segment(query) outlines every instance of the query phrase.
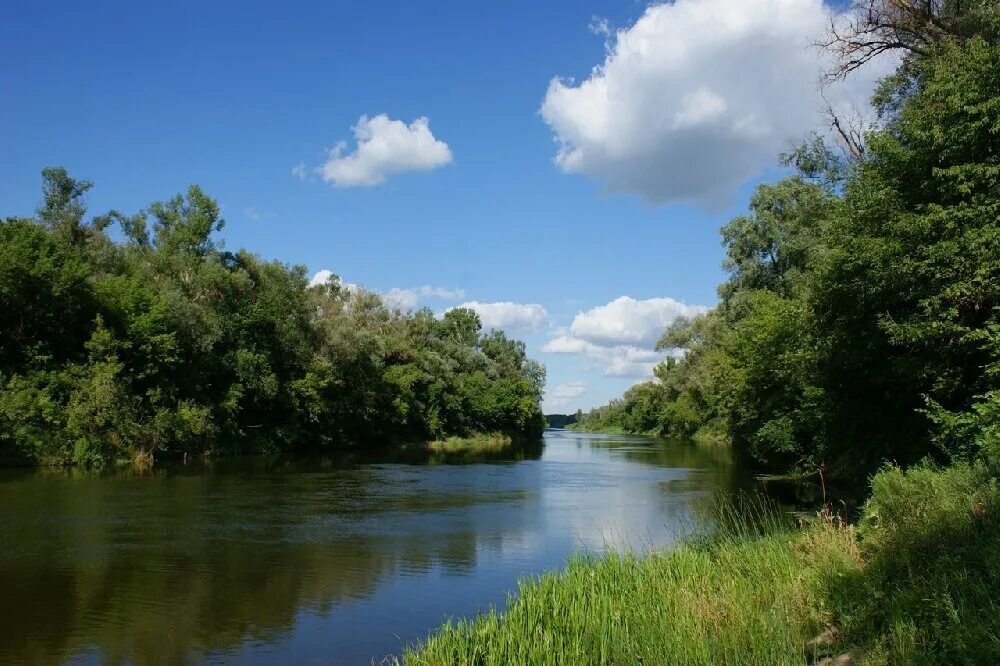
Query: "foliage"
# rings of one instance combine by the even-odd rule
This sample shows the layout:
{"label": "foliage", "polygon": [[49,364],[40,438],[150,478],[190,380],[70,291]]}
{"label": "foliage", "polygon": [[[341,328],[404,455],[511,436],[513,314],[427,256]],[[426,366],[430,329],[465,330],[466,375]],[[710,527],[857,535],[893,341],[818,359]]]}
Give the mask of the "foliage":
{"label": "foliage", "polygon": [[1000,488],[993,473],[984,465],[958,464],[942,470],[924,464],[905,472],[893,466],[881,471],[873,478],[872,491],[859,527],[859,544],[866,567],[854,577],[832,582],[831,594],[847,640],[865,647],[870,663],[995,663],[1000,657],[1000,615],[995,602],[1000,586]]}
{"label": "foliage", "polygon": [[722,229],[728,279],[718,288],[722,300],[713,311],[692,321],[681,320],[665,333],[659,347],[674,351],[656,371],[656,381],[631,388],[623,398],[583,416],[581,427],[686,436],[707,432],[724,434],[741,454],[763,467],[779,471],[824,471],[827,476],[860,487],[886,460],[907,466],[929,456],[941,462],[979,457],[995,458],[1000,452],[1000,166],[1000,47],[983,21],[960,40],[934,36],[883,82],[875,98],[884,123],[868,132],[862,160],[847,162],[814,136],[787,154],[784,161],[797,172],[774,184],[761,185],[751,200],[749,214],[733,220]]}
{"label": "foliage", "polygon": [[[526,357],[524,344],[494,330],[482,335],[479,317],[471,310],[452,310],[439,320],[427,309],[408,314],[391,309],[375,294],[345,290],[338,281],[309,288],[303,268],[265,261],[247,251],[227,252],[212,237],[223,225],[218,205],[197,187],[130,217],[114,211],[87,221],[83,197],[92,185],[72,179],[63,168],[43,171],[43,200],[36,218],[0,221],[0,459],[98,465],[112,461],[225,451],[272,451],[303,447],[366,446],[398,440],[427,440],[478,433],[535,434],[545,426],[540,407],[545,369]],[[113,242],[106,229],[118,225],[125,242]]]}

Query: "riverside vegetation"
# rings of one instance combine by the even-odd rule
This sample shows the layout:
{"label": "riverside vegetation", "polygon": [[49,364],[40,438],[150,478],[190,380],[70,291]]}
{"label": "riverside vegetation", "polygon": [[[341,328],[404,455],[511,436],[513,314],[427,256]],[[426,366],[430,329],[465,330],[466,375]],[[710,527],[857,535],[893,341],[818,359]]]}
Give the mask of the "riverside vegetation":
{"label": "riverside vegetation", "polygon": [[[838,26],[825,46],[840,59],[831,77],[845,76],[876,54],[898,51],[901,61],[873,96],[880,123],[863,130],[834,120],[845,149],[839,153],[815,136],[783,156],[794,174],[756,190],[747,213],[722,227],[728,278],[719,288],[720,304],[704,316],[678,322],[664,333],[659,348],[676,352],[622,399],[582,416],[577,427],[724,440],[741,457],[768,471],[808,476],[866,495],[856,524],[846,523],[829,506],[802,527],[766,509],[721,515],[716,529],[669,552],[573,560],[565,571],[525,582],[507,609],[446,625],[402,657],[409,663],[811,663],[838,656],[840,663],[995,663],[1000,660],[1000,487],[1000,12],[993,0],[864,0],[852,21]],[[49,168],[37,217],[0,223],[0,450],[5,459],[93,465],[190,453],[372,445],[389,440],[426,442],[483,433],[515,434],[540,430],[543,369],[500,332],[484,334],[473,311],[397,313],[374,295],[337,282],[309,288],[303,271],[217,246],[211,236],[222,224],[217,205],[197,188],[131,217],[114,211],[86,222],[82,199],[90,184]],[[111,224],[120,227],[121,243],[108,236]]]}
{"label": "riverside vegetation", "polygon": [[[762,184],[751,198],[748,212],[721,228],[728,279],[719,286],[720,304],[703,316],[676,321],[663,335],[657,347],[676,352],[656,369],[656,380],[634,386],[621,399],[582,415],[577,427],[682,437],[703,436],[725,439],[744,458],[769,471],[811,473],[822,470],[828,479],[860,487],[887,460],[906,467],[928,456],[939,462],[1000,455],[1000,200],[1000,29],[996,2],[885,2],[872,2],[885,13],[858,27],[888,41],[896,33],[878,30],[917,31],[921,41],[905,54],[897,71],[882,81],[873,100],[881,121],[863,136],[855,134],[845,156],[814,136],[782,156],[795,173],[775,183]],[[935,9],[922,19],[925,3]]]}
{"label": "riverside vegetation", "polygon": [[407,664],[557,664],[561,663],[772,664],[816,663],[839,655],[844,663],[888,664],[911,663],[995,663],[1000,651],[1000,613],[996,611],[1000,494],[994,475],[984,465],[957,465],[942,471],[923,465],[906,472],[890,467],[873,477],[873,494],[856,529],[827,513],[807,528],[797,528],[779,515],[751,502],[751,510],[725,512],[715,534],[661,553],[573,559],[564,571],[524,582],[504,613],[493,611],[468,621],[450,622],[403,658]]}
{"label": "riverside vegetation", "polygon": [[[131,216],[114,211],[87,220],[83,198],[91,184],[71,178],[63,168],[43,171],[43,200],[35,218],[0,221],[0,458],[6,461],[97,466],[123,461],[149,463],[158,457],[230,452],[268,452],[374,446],[488,433],[534,437],[545,427],[540,407],[545,369],[525,355],[525,345],[493,330],[484,334],[476,312],[456,308],[437,318],[428,308],[405,314],[388,306],[378,295],[344,285],[337,279],[309,287],[303,268],[265,261],[245,250],[227,251],[212,238],[223,224],[217,204],[197,187]],[[122,242],[108,235],[115,224]]]}
{"label": "riverside vegetation", "polygon": [[678,321],[666,331],[657,347],[675,352],[655,370],[656,380],[634,386],[620,399],[582,415],[573,427],[590,431],[649,433],[729,443],[740,457],[769,472],[807,477],[867,496],[856,525],[844,523],[828,506],[814,523],[797,528],[774,516],[750,524],[723,518],[716,533],[668,552],[574,560],[564,572],[525,582],[506,610],[447,625],[404,656],[414,664],[593,663],[773,664],[778,663],[997,663],[1000,659],[1000,488],[1000,50],[1000,11],[995,2],[869,0],[858,5],[853,21],[836,28],[826,45],[839,59],[831,77],[845,76],[879,52],[896,51],[902,55],[897,70],[883,80],[873,99],[880,123],[860,129],[833,117],[842,152],[813,136],[783,156],[793,175],[757,188],[748,212],[722,227],[727,275],[716,307],[701,317]]}

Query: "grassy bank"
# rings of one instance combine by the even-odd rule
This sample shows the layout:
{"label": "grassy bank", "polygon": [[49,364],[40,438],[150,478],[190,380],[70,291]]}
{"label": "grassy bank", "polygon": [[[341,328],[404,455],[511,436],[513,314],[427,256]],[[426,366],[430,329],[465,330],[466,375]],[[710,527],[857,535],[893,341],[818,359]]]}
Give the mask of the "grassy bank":
{"label": "grassy bank", "polygon": [[1000,657],[1000,605],[995,600],[1000,589],[1000,491],[986,468],[962,466],[943,470],[920,468],[905,473],[889,468],[874,478],[873,493],[857,529],[825,515],[802,529],[774,517],[749,525],[726,517],[715,536],[650,556],[613,555],[600,559],[576,558],[562,571],[524,582],[504,613],[492,612],[471,620],[446,624],[424,643],[403,655],[406,664],[609,663],[760,664],[813,663],[829,655],[851,654],[856,663],[995,663]]}
{"label": "grassy bank", "polygon": [[446,439],[432,441],[427,444],[427,449],[433,453],[443,453],[447,454],[466,453],[472,454],[483,453],[498,453],[509,449],[512,445],[512,438],[508,435],[497,433],[490,434],[475,434],[465,437],[450,437]]}

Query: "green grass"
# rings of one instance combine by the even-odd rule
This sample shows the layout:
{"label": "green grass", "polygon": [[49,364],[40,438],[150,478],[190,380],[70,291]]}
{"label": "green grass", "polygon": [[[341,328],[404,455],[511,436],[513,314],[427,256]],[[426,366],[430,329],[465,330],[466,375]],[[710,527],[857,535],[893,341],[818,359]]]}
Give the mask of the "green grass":
{"label": "green grass", "polygon": [[[857,530],[826,514],[800,529],[773,515],[725,513],[715,534],[667,551],[642,556],[614,554],[601,558],[574,557],[564,571],[522,581],[504,612],[491,611],[472,619],[449,622],[402,656],[406,664],[800,664],[812,663],[823,656],[850,652],[859,664],[964,663],[1000,663],[1000,493],[992,473],[983,466],[962,465],[940,471],[926,466],[905,472],[889,467],[874,478],[872,496]],[[807,647],[808,641],[832,627],[839,637],[836,644],[821,648]]]}
{"label": "green grass", "polygon": [[923,465],[905,472],[893,467],[882,471],[873,479],[872,494],[858,528],[858,540],[865,567],[854,577],[829,590],[829,597],[845,633],[845,640],[866,650],[865,662],[873,664],[1000,664],[1000,491],[994,471],[983,465],[958,465],[941,470]]}
{"label": "green grass", "polygon": [[491,434],[476,434],[466,437],[450,437],[446,439],[432,441],[427,444],[427,449],[432,452],[449,454],[462,453],[495,453],[507,450],[512,446],[512,440],[509,436],[498,433]]}
{"label": "green grass", "polygon": [[616,553],[600,559],[574,557],[563,573],[552,573],[523,582],[504,613],[493,611],[471,620],[447,623],[420,646],[403,655],[406,664],[578,664],[599,663],[768,664],[801,663],[809,657],[805,643],[831,621],[823,606],[821,569],[851,570],[859,565],[851,550],[852,532],[830,525],[810,531],[807,539],[776,519],[761,534],[739,521],[731,521],[721,533],[710,540],[644,556]]}

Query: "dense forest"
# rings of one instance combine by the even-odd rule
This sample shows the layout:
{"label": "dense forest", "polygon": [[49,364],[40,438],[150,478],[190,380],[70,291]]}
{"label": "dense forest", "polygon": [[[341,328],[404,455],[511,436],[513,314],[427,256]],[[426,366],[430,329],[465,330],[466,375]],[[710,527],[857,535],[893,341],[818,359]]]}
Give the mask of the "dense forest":
{"label": "dense forest", "polygon": [[455,308],[438,318],[428,308],[405,314],[386,305],[376,294],[344,287],[337,279],[310,288],[303,268],[266,261],[244,250],[229,252],[212,237],[224,226],[218,205],[197,187],[131,216],[114,211],[87,219],[84,197],[92,184],[71,178],[63,168],[44,169],[42,202],[34,219],[10,218],[0,222],[0,459],[93,465],[126,460],[151,461],[158,456],[376,445],[493,432],[517,436],[538,434],[545,424],[540,407],[545,370],[525,355],[525,345],[497,331],[483,332],[477,313]]}
{"label": "dense forest", "polygon": [[718,287],[719,305],[701,317],[677,321],[658,342],[659,350],[678,350],[655,369],[655,379],[632,387],[620,398],[585,415],[578,428],[724,440],[757,465],[779,471],[818,472],[859,484],[885,461],[906,465],[928,457],[940,462],[1000,454],[1000,48],[995,3],[873,3],[826,44],[839,57],[830,77],[845,76],[876,54],[891,50],[904,54],[896,71],[882,81],[873,98],[878,120],[867,127],[854,127],[832,115],[833,142],[812,136],[782,156],[790,176],[758,187],[747,212],[722,227],[727,279]]}

